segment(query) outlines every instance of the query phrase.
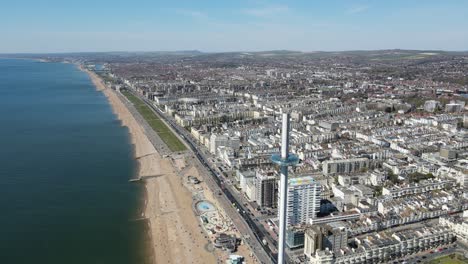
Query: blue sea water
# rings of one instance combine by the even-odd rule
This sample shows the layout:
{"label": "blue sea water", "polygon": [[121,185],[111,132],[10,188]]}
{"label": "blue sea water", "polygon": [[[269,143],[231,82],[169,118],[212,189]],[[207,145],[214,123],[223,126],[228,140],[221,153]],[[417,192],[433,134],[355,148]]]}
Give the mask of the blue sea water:
{"label": "blue sea water", "polygon": [[0,263],[61,263],[78,263],[82,264],[101,263],[148,263],[148,247],[147,222],[134,220],[140,217],[142,209],[142,186],[128,182],[135,170],[135,162],[128,132],[113,113],[104,95],[95,90],[88,76],[73,65],[60,63],[44,63],[26,60],[0,59]]}

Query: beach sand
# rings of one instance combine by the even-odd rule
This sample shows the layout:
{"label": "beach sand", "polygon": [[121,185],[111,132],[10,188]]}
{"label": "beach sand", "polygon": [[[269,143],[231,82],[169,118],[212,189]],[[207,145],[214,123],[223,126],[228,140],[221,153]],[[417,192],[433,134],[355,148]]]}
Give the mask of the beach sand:
{"label": "beach sand", "polygon": [[154,250],[153,263],[217,263],[217,257],[205,248],[209,241],[201,228],[199,219],[195,215],[192,209],[192,194],[182,185],[182,179],[178,177],[169,158],[163,159],[149,140],[143,129],[115,92],[106,86],[95,73],[82,69],[89,75],[97,90],[101,91],[107,98],[113,110],[124,126],[128,127],[134,147],[135,157],[139,162],[137,176],[155,176],[145,180],[147,197],[145,215],[149,219],[152,242]]}

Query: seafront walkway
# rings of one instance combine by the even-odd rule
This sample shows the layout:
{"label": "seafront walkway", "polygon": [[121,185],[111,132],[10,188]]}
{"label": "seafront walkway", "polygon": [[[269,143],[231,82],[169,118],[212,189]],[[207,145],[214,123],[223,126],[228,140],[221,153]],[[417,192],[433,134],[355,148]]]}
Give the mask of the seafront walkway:
{"label": "seafront walkway", "polygon": [[[183,128],[178,127],[162,113],[149,101],[132,91],[130,92],[145,102],[165,123],[170,128],[172,132],[176,133],[192,151],[194,155],[193,160],[194,164],[199,170],[204,180],[213,193],[223,193],[224,195],[218,196],[218,200],[225,211],[231,219],[239,232],[243,237],[244,242],[248,245],[260,263],[276,263],[276,259],[270,250],[269,247],[261,243],[260,231],[255,229],[256,225],[252,219],[247,214],[243,213],[243,207],[242,203],[237,201],[232,194],[232,190],[226,188],[222,188],[220,181],[213,169],[211,168],[203,154],[190,139],[190,135],[186,134]],[[154,144],[156,149],[162,154],[169,155],[172,153],[170,150],[141,116],[132,104],[130,106],[131,112],[137,116],[138,122],[141,122],[145,130],[149,129],[149,135],[150,141]],[[124,97],[127,104],[132,103]],[[120,97],[124,95],[119,93]],[[233,204],[237,205],[234,208]]]}

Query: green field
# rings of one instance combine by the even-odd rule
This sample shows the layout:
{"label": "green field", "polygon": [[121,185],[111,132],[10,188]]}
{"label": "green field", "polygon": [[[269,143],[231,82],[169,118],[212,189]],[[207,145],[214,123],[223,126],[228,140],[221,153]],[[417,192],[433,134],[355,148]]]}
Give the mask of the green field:
{"label": "green field", "polygon": [[464,257],[457,254],[450,254],[452,255],[440,257],[430,261],[429,263],[432,264],[467,264],[468,262],[468,260],[464,258]]}
{"label": "green field", "polygon": [[173,151],[182,151],[186,150],[186,147],[178,138],[156,114],[140,99],[127,91],[123,91],[122,94],[126,96],[128,100],[132,102],[137,110],[149,124],[152,128],[169,148]]}

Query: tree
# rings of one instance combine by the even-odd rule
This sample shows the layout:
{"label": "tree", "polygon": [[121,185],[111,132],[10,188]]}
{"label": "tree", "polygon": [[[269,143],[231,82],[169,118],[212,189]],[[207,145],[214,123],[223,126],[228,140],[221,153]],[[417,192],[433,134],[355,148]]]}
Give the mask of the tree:
{"label": "tree", "polygon": [[374,197],[378,197],[382,195],[383,187],[384,186],[377,186],[374,193]]}
{"label": "tree", "polygon": [[392,183],[396,184],[400,183],[400,181],[398,175],[394,174],[392,170],[391,172],[389,169],[388,174],[388,178]]}

